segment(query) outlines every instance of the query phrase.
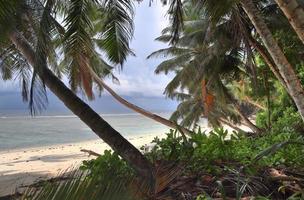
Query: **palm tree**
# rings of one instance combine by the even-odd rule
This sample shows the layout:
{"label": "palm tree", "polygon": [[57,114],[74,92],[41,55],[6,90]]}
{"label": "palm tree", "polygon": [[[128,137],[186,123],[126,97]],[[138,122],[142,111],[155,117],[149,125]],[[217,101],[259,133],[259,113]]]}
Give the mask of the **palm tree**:
{"label": "palm tree", "polygon": [[179,126],[175,121],[175,123],[160,116],[156,114],[150,112],[138,106],[131,103],[119,95],[113,90],[100,78],[99,78],[95,72],[91,72],[91,74],[93,78],[99,85],[100,86],[105,89],[119,102],[123,105],[134,111],[162,124],[172,128],[175,129],[177,129],[189,135],[191,135],[192,132],[188,129],[183,127],[184,126]]}
{"label": "palm tree", "polygon": [[[239,48],[241,40],[235,40],[233,35],[230,30],[234,24],[229,20],[224,22],[214,27],[203,14],[195,14],[196,11],[189,6],[185,8],[184,23],[184,29],[180,33],[180,37],[174,46],[154,52],[148,58],[155,56],[160,56],[169,57],[171,58],[161,63],[156,69],[156,73],[163,72],[174,71],[176,75],[166,88],[165,92],[168,96],[182,101],[177,110],[173,115],[173,119],[183,118],[182,125],[191,125],[199,120],[203,114],[212,122],[216,122],[213,124],[218,124],[218,119],[223,119],[232,114],[227,114],[234,109],[234,115],[238,114],[251,129],[256,132],[262,131],[252,123],[245,115],[242,110],[238,101],[225,91],[228,89],[222,85],[222,79],[226,79],[225,82],[233,80],[246,70],[252,72],[252,68],[248,67],[247,63],[251,62],[249,57],[240,56],[248,49],[244,48]],[[168,33],[172,30],[170,26],[164,30],[163,35],[156,39],[163,42],[169,42],[171,37]],[[209,97],[215,96],[214,102],[209,107],[207,101]],[[205,86],[199,87],[200,83],[205,81],[209,82]],[[179,89],[189,91],[185,94],[180,94]],[[207,88],[209,94],[203,92]],[[241,60],[245,58],[246,64]],[[250,54],[249,51],[246,55]]]}
{"label": "palm tree", "polygon": [[[95,26],[88,30],[86,38],[87,43],[92,43],[97,50],[93,53],[98,55],[98,57],[91,57],[91,65],[87,66],[87,70],[81,70],[81,66],[75,66],[73,67],[71,58],[73,58],[73,52],[69,49],[77,49],[78,47],[67,42],[64,53],[65,57],[63,60],[61,65],[65,66],[68,74],[70,74],[70,79],[71,87],[75,92],[78,86],[80,86],[81,80],[89,80],[88,83],[84,84],[85,91],[89,92],[89,97],[92,97],[92,82],[94,82],[98,85],[100,89],[105,89],[120,103],[130,109],[146,117],[169,127],[180,130],[188,134],[193,133],[189,130],[180,126],[175,122],[166,119],[154,113],[152,113],[128,101],[119,95],[106,84],[102,79],[105,75],[111,75],[115,78],[110,71],[114,68],[104,60],[102,59],[102,55],[98,54],[97,51],[102,52],[106,55],[108,59],[114,65],[118,65],[121,69],[126,57],[126,56],[133,53],[130,48],[128,43],[132,36],[133,32],[133,24],[132,20],[133,12],[133,8],[131,2],[125,1],[128,5],[128,9],[126,13],[118,13],[123,9],[123,5],[118,4],[115,13],[113,10],[108,12],[114,14],[100,14],[97,8],[90,7],[87,15],[89,21],[90,19]],[[69,34],[69,30],[74,29],[75,26],[68,26],[67,32],[64,27],[60,28],[66,33],[65,35]],[[110,24],[118,28],[112,28],[104,25],[114,18],[114,19]],[[89,52],[93,52],[93,49],[89,49]],[[125,21],[125,23],[120,23],[120,21]],[[130,12],[130,16],[126,15]],[[91,44],[89,48],[93,48]],[[82,75],[84,78],[80,79]]]}
{"label": "palm tree", "polygon": [[[288,61],[286,57],[279,46],[277,42],[274,38],[258,9],[255,4],[252,0],[230,1],[211,1],[208,0],[195,3],[195,7],[200,10],[204,10],[206,14],[213,23],[213,24],[217,24],[228,18],[235,22],[236,26],[239,26],[239,24],[243,24],[242,19],[246,18],[245,12],[256,31],[263,42],[277,69],[284,81],[283,85],[286,84],[288,93],[289,93],[296,105],[301,116],[304,122],[304,91],[299,79],[296,74],[292,65]],[[249,43],[248,34],[254,32],[254,29],[250,32],[246,31],[247,29],[243,26],[241,26],[245,29],[239,29],[237,30],[244,34],[239,35]],[[180,30],[181,22],[175,20],[176,23],[171,23],[175,26],[171,29],[176,31],[175,32],[171,31],[175,36],[179,34],[176,30]],[[176,11],[177,12],[170,12],[169,14],[173,20],[178,16],[180,16],[180,12]],[[182,10],[182,4],[178,4],[180,8],[174,10]],[[263,3],[259,5],[260,7],[264,5]],[[175,39],[176,37],[172,36],[171,38]],[[185,4],[189,1],[185,1],[184,4]],[[171,4],[174,5],[173,1]]]}
{"label": "palm tree", "polygon": [[[97,199],[116,200],[122,199],[124,200],[154,199],[176,199],[176,196],[182,196],[183,193],[178,191],[172,194],[172,190],[168,189],[168,185],[172,184],[172,180],[176,179],[182,172],[184,168],[175,162],[165,161],[158,161],[158,163],[155,167],[156,174],[155,175],[156,179],[153,184],[156,186],[151,188],[151,184],[143,181],[134,175],[133,171],[115,154],[107,155],[108,158],[106,162],[107,166],[103,165],[98,167],[100,169],[69,169],[65,171],[51,181],[50,180],[44,181],[37,189],[37,184],[28,187],[22,195],[20,199],[32,200],[60,200],[64,199],[69,200],[82,199],[99,200]],[[124,166],[124,170],[122,170],[121,166]],[[112,158],[108,159],[110,155]]]}
{"label": "palm tree", "polygon": [[288,19],[293,28],[304,45],[304,12],[303,5],[302,5],[296,0],[290,0],[286,1],[282,0],[275,0],[278,5]]}
{"label": "palm tree", "polygon": [[275,76],[280,82],[282,86],[286,89],[287,89],[287,87],[285,81],[279,72],[277,67],[275,63],[274,63],[272,59],[269,55],[267,51],[264,47],[264,46],[260,44],[257,40],[252,37],[249,37],[250,44],[252,45],[252,46],[258,53],[263,59],[264,61],[273,73]]}
{"label": "palm tree", "polygon": [[[91,108],[72,92],[48,67],[51,63],[53,54],[49,53],[52,46],[52,38],[60,34],[52,16],[54,6],[59,6],[61,1],[56,1],[48,0],[42,10],[40,1],[18,1],[0,2],[1,49],[2,51],[6,47],[13,48],[14,52],[8,54],[7,63],[11,60],[19,59],[20,64],[26,60],[27,64],[23,66],[32,66],[33,85],[39,79],[42,86],[46,85],[65,105],[97,134],[102,139],[111,147],[123,158],[132,165],[138,174],[150,181],[153,176],[153,168],[151,163],[141,154],[139,150],[135,147],[113,128]],[[73,45],[79,45],[79,52],[74,51],[78,49],[71,49],[67,52],[71,54],[73,65],[80,65],[81,74],[79,79],[84,87],[88,96],[91,97],[89,77],[85,68],[88,64],[87,56],[90,49],[86,46],[81,44],[88,42],[84,39],[86,35],[85,29],[81,26],[86,20],[86,14],[78,12],[80,6],[80,11],[87,12],[86,8],[92,5],[90,1],[75,0],[70,2],[70,11],[67,18],[70,29],[65,36],[65,40],[70,42]],[[37,105],[37,101],[42,104],[45,103],[34,97],[35,93],[33,87],[30,93],[32,101],[32,106]],[[7,25],[8,19],[13,19],[9,25]],[[95,1],[93,5],[100,5]],[[29,12],[29,10],[33,10],[38,12]],[[35,95],[41,97],[41,93]],[[79,26],[73,27],[76,23]]]}
{"label": "palm tree", "polygon": [[241,3],[244,9],[260,36],[268,51],[277,67],[279,72],[285,81],[288,91],[290,95],[294,101],[304,122],[304,90],[299,79],[296,74],[293,67],[288,61],[286,57],[279,46],[277,42],[272,35],[263,18],[260,14],[257,8],[254,3],[250,0],[242,0]]}

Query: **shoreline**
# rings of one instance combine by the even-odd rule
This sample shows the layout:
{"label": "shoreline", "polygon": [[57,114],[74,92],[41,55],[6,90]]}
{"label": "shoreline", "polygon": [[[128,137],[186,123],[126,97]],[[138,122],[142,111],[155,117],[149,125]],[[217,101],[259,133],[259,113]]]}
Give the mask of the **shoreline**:
{"label": "shoreline", "polygon": [[[55,177],[61,172],[65,171],[70,168],[74,168],[79,165],[85,160],[89,160],[95,158],[94,156],[89,156],[89,154],[80,150],[84,149],[93,151],[102,155],[104,151],[111,148],[108,145],[100,139],[94,139],[92,140],[87,140],[80,142],[56,144],[37,147],[20,148],[9,150],[0,150],[0,197],[12,194],[24,190],[24,187],[40,181]],[[125,136],[127,140],[139,149],[143,145],[149,145],[155,137],[162,138],[166,137],[165,132]],[[224,126],[229,132],[233,132],[231,128]],[[205,128],[206,132],[213,130],[210,128]],[[250,130],[246,126],[239,126],[245,129]]]}
{"label": "shoreline", "polygon": [[[91,150],[97,153],[103,154],[104,150],[111,148],[100,139],[92,140],[80,142],[52,145],[37,147],[33,147],[9,150],[0,150],[0,197],[3,196],[9,195],[18,191],[22,191],[25,186],[35,183],[39,181],[54,177],[66,169],[78,166],[82,163],[83,160],[89,160],[95,158],[94,156],[89,156],[88,153],[79,151],[82,149]],[[166,136],[164,133],[153,134],[138,135],[126,137],[132,144],[138,148],[149,143],[156,137],[162,138]]]}
{"label": "shoreline", "polygon": [[[17,147],[13,149],[0,149],[0,154],[11,153],[23,151],[30,151],[45,148],[52,148],[60,146],[65,146],[81,144],[86,143],[96,142],[96,141],[101,144],[105,143],[101,140],[103,139],[96,138],[98,139],[87,139],[82,141],[72,142],[68,142],[53,144],[46,144],[44,145],[42,144],[38,146],[28,147]],[[144,134],[135,135],[123,136],[124,137],[128,140],[131,141],[135,139],[150,136],[154,136],[165,135],[166,132],[160,134],[156,133]],[[1,167],[0,169],[1,171]]]}

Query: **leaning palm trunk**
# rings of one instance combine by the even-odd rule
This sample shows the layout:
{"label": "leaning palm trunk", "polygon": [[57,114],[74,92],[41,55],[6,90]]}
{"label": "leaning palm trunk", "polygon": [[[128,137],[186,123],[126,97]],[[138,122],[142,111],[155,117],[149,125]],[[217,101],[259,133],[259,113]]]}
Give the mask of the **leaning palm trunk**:
{"label": "leaning palm trunk", "polygon": [[298,1],[299,0],[275,0],[278,5],[288,19],[293,28],[304,45],[304,10],[302,6]]}
{"label": "leaning palm trunk", "polygon": [[261,129],[251,122],[248,118],[243,112],[240,105],[236,99],[226,90],[225,89],[223,90],[226,97],[233,106],[236,111],[239,115],[243,121],[245,125],[247,125],[255,134],[259,134],[258,135],[262,133],[262,129]]}
{"label": "leaning palm trunk", "polygon": [[243,112],[241,109],[240,105],[235,101],[233,101],[234,108],[235,108],[237,112],[240,116],[246,126],[247,125],[253,132],[254,130],[254,133],[259,134],[263,131],[262,130],[252,123],[248,118]]}
{"label": "leaning palm trunk", "polygon": [[[114,150],[132,166],[138,173],[140,175],[148,179],[153,178],[153,170],[152,166],[148,160],[141,154],[139,150],[135,147],[118,132],[114,129],[91,108],[78,97],[68,88],[64,84],[64,83],[55,76],[52,71],[47,68],[47,64],[45,59],[43,66],[39,66],[39,69],[36,70],[41,78],[49,89],[76,115],[86,124],[103,140]],[[35,67],[35,53],[32,48],[24,37],[17,31],[12,31],[9,35],[11,41],[33,67]]]}
{"label": "leaning palm trunk", "polygon": [[160,116],[145,110],[129,102],[120,96],[107,85],[104,82],[93,70],[93,69],[90,68],[90,72],[93,78],[99,86],[103,87],[104,88],[119,102],[130,109],[146,117],[156,121],[162,124],[172,128],[174,129],[178,129],[178,130],[183,132],[189,135],[191,135],[192,132],[189,130],[185,128],[178,125],[178,124],[164,118]]}
{"label": "leaning palm trunk", "polygon": [[244,101],[256,107],[257,108],[264,110],[266,110],[266,107],[265,106],[258,103],[249,97],[247,95],[244,99]]}
{"label": "leaning palm trunk", "polygon": [[244,9],[260,36],[266,48],[271,56],[287,86],[287,90],[290,95],[295,103],[301,116],[304,122],[304,91],[302,86],[293,68],[283,53],[277,42],[272,35],[266,24],[263,19],[258,10],[252,1],[253,0],[241,0],[242,5]]}
{"label": "leaning palm trunk", "polygon": [[278,79],[285,89],[287,89],[287,86],[283,78],[279,72],[276,66],[273,62],[273,61],[269,56],[266,49],[257,41],[254,38],[250,37],[249,40],[250,40],[250,44],[256,49],[263,59],[265,63],[266,63],[273,73],[277,79]]}
{"label": "leaning palm trunk", "polygon": [[220,118],[219,121],[223,124],[227,125],[235,130],[239,132],[247,132],[243,130],[235,124],[234,124],[231,122],[223,118]]}

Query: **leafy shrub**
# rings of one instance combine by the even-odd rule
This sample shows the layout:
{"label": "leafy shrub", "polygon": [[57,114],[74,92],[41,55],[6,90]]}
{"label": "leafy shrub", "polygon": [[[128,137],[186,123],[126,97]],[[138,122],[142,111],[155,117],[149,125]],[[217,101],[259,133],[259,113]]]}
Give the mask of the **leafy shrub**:
{"label": "leafy shrub", "polygon": [[[199,131],[191,136],[190,138],[184,138],[175,131],[171,130],[164,139],[155,138],[152,142],[157,143],[152,150],[145,155],[152,161],[161,160],[161,159],[179,161],[186,163],[186,171],[193,173],[208,172],[216,174],[224,172],[221,166],[225,165],[233,168],[240,165],[248,165],[256,155],[275,144],[287,141],[293,141],[304,142],[304,139],[298,133],[292,132],[283,132],[277,133],[271,132],[267,133],[263,136],[256,138],[251,138],[235,132],[229,135],[227,129],[226,131],[222,127],[208,133]],[[266,166],[281,166],[300,167],[304,165],[304,150],[303,146],[295,144],[291,144],[285,146],[277,151],[274,155],[264,157],[261,159],[254,165],[255,171]],[[283,122],[277,125],[278,127],[285,124]]]}
{"label": "leafy shrub", "polygon": [[[179,134],[177,130],[173,130],[171,129],[168,134],[166,132],[167,137],[160,140],[158,137],[154,138],[155,139],[151,142],[156,144],[151,151],[146,153],[146,155],[152,162],[163,159],[168,160],[183,160],[192,155],[193,148],[187,140],[183,140],[185,139]],[[143,149],[144,147],[140,148]]]}
{"label": "leafy shrub", "polygon": [[[146,153],[145,156],[154,163],[158,160],[164,160],[179,161],[186,164],[186,173],[208,173],[219,174],[223,172],[222,166],[235,167],[242,165],[248,165],[256,155],[275,144],[287,141],[293,141],[304,142],[304,138],[287,126],[287,124],[293,125],[293,123],[298,116],[294,116],[293,121],[286,121],[284,117],[289,115],[289,109],[278,121],[275,128],[283,130],[276,133],[273,130],[258,138],[251,138],[236,132],[229,134],[227,130],[219,128],[209,132],[202,132],[200,129],[190,137],[185,137],[176,131],[172,130],[168,133],[166,138],[160,139],[156,137],[153,141],[155,145],[151,151]],[[132,176],[133,172],[130,166],[123,160],[119,157],[117,153],[106,150],[103,155],[94,160],[84,161],[81,167],[82,170],[88,170],[91,176],[104,176],[108,174],[118,177]],[[300,145],[290,144],[280,149],[270,156],[266,156],[259,160],[254,166],[254,171],[267,166],[276,166],[299,167],[304,166],[304,147]]]}
{"label": "leafy shrub", "polygon": [[[273,97],[271,104],[270,111],[271,111],[270,116],[271,129],[275,129],[272,131],[282,131],[282,129],[291,128],[290,132],[296,131],[297,132],[303,132],[304,130],[304,124],[299,114],[295,105],[283,86],[277,82],[275,82],[274,85],[276,96]],[[268,110],[260,110],[257,114],[256,119],[256,123],[258,127],[267,128],[268,120]]]}
{"label": "leafy shrub", "polygon": [[[236,144],[242,136],[235,132],[231,135],[228,135],[228,131],[221,128],[219,128],[207,133],[203,132],[199,129],[197,133],[193,134],[190,138],[186,138],[181,135],[176,131],[171,130],[167,134],[167,138],[160,139],[156,138],[152,141],[156,144],[151,152],[146,153],[146,155],[151,161],[162,160],[160,159],[179,161],[188,163],[187,164],[186,168],[191,171],[194,172],[204,171],[215,172],[217,171],[216,167],[212,164],[215,162],[221,162],[230,161],[234,159],[242,159],[245,154],[246,156],[248,152],[244,152],[244,148],[240,151],[238,146]],[[236,155],[237,151],[240,154]]]}
{"label": "leafy shrub", "polygon": [[[304,143],[304,138],[287,126],[288,123],[293,126],[292,121],[284,121],[285,115],[277,120],[281,123],[276,124],[276,128],[285,127],[284,131],[277,133],[270,131],[266,134],[256,138],[252,138],[236,132],[230,133],[222,128],[218,128],[208,132],[199,130],[190,137],[185,136],[171,129],[166,138],[160,139],[156,137],[153,141],[155,145],[151,151],[146,153],[145,156],[154,163],[158,160],[164,160],[179,161],[185,164],[184,175],[201,175],[207,173],[211,174],[219,180],[224,176],[234,171],[239,172],[242,166],[246,166],[242,172],[243,182],[247,184],[247,177],[254,175],[261,169],[268,167],[283,167],[302,168],[304,165],[304,146],[290,142],[287,146],[287,141],[295,141],[299,143]],[[84,161],[81,169],[89,172],[89,176],[102,180],[110,176],[116,180],[119,180],[131,177],[134,173],[127,163],[120,158],[117,153],[106,150],[103,155],[94,160]],[[210,199],[209,195],[205,194],[197,197],[197,199]],[[287,116],[290,111],[286,111]],[[238,177],[234,175],[231,177]]]}
{"label": "leafy shrub", "polygon": [[81,170],[86,170],[88,171],[90,176],[97,177],[104,177],[110,174],[114,177],[121,178],[125,177],[129,177],[133,174],[133,170],[132,169],[125,161],[121,159],[117,153],[115,152],[112,153],[111,150],[105,150],[103,155],[99,156],[97,159],[93,159],[88,161],[83,161],[82,165],[80,167]]}
{"label": "leafy shrub", "polygon": [[281,116],[279,116],[276,122],[273,127],[273,132],[279,133],[280,132],[285,132],[289,133],[296,132],[302,132],[304,129],[304,124],[299,113],[297,112],[295,108],[291,107],[289,107],[285,109]]}
{"label": "leafy shrub", "polygon": [[256,116],[256,124],[258,127],[267,128],[267,113],[265,111],[261,111],[257,113]]}

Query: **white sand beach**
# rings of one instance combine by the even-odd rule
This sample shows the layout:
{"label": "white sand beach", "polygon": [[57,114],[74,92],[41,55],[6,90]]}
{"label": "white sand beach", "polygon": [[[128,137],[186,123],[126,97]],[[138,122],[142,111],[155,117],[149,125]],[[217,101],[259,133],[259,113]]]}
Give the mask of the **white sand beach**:
{"label": "white sand beach", "polygon": [[[34,183],[38,181],[53,177],[59,173],[71,167],[79,166],[83,160],[93,159],[95,156],[88,156],[88,153],[82,152],[79,150],[84,149],[91,150],[101,154],[105,149],[109,149],[109,146],[105,144],[102,140],[94,140],[70,144],[64,144],[49,146],[4,151],[0,151],[0,196],[8,195],[22,190],[26,186]],[[161,138],[165,136],[165,134],[153,134],[141,136],[128,137],[128,140],[137,147],[140,147],[151,142],[155,136]]]}
{"label": "white sand beach", "polygon": [[[42,180],[54,177],[60,173],[66,171],[67,169],[79,166],[83,160],[89,160],[95,158],[95,156],[89,156],[89,154],[81,151],[83,149],[90,150],[95,152],[101,154],[107,149],[111,148],[100,139],[98,140],[92,140],[83,142],[60,144],[56,145],[39,147],[0,151],[0,197],[3,196],[15,193],[17,191],[22,191],[27,186]],[[163,138],[167,136],[163,131],[159,133],[131,136],[126,138],[135,146],[139,148],[144,145],[151,146],[151,141],[156,137]],[[243,125],[239,127],[246,131],[250,131],[251,130],[247,127]],[[223,127],[232,133],[233,129],[229,127],[225,126]],[[205,128],[207,132],[212,130],[209,128]]]}

